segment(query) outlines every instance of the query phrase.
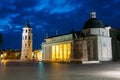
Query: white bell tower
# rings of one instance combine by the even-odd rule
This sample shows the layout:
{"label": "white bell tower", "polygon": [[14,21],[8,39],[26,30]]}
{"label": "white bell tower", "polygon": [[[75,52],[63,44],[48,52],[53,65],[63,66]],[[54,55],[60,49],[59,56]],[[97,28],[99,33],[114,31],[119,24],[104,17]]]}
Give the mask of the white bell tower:
{"label": "white bell tower", "polygon": [[21,56],[21,60],[25,61],[29,61],[33,59],[32,56],[32,29],[29,24],[28,19],[27,22],[24,28],[23,27],[22,40],[22,47]]}

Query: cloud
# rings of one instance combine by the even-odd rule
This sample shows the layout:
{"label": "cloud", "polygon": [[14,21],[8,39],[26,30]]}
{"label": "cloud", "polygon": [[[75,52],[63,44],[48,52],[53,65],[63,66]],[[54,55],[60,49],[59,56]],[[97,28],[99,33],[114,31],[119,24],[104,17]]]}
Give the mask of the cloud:
{"label": "cloud", "polygon": [[[117,26],[119,26],[120,11],[120,0],[103,0],[105,1],[97,0],[93,0],[95,1],[89,0],[0,0],[0,30],[3,34],[4,33],[15,35],[18,31],[19,36],[20,35],[22,34],[22,29],[25,25],[26,21],[26,19],[29,19],[29,22],[33,30],[34,39],[36,37],[38,38],[34,40],[36,42],[42,41],[45,36],[45,33],[48,32],[50,36],[53,35],[55,35],[55,31],[58,30],[59,33],[68,33],[72,29],[76,30],[80,30],[85,22],[89,17],[89,13],[92,9],[96,11],[97,15],[97,18],[100,18],[104,23],[111,24]],[[39,38],[40,38],[39,41],[37,41],[38,39]]]}
{"label": "cloud", "polygon": [[58,13],[62,13],[69,12],[75,9],[76,8],[69,6],[71,5],[66,5],[63,7],[59,7],[59,6],[55,8],[53,8],[50,12],[50,14]]}
{"label": "cloud", "polygon": [[39,25],[35,27],[37,28],[35,29],[39,29],[41,31],[45,31],[44,27],[42,25]]}
{"label": "cloud", "polygon": [[[1,13],[2,11],[1,15],[0,20],[0,25],[5,26],[9,26],[10,28],[13,27],[22,26],[17,28],[21,28],[25,24],[25,20],[28,18],[30,18],[31,21],[32,19],[32,25],[40,25],[42,24],[43,26],[47,26],[49,22],[47,20],[46,22],[47,18],[47,17],[51,18],[51,15],[58,14],[63,14],[69,12],[71,12],[82,6],[82,4],[78,4],[74,2],[77,0],[68,0],[70,1],[66,0],[24,0],[26,1],[22,0],[10,0],[12,1],[7,0],[3,0],[2,2],[1,0],[0,7],[1,5],[0,10]],[[45,16],[42,18],[38,18],[41,14],[41,16]],[[42,21],[40,20],[43,19],[44,20]],[[35,15],[38,14],[39,14],[39,15]],[[43,18],[46,18],[44,19]]]}
{"label": "cloud", "polygon": [[35,29],[39,29],[44,27],[40,25],[35,27],[37,28]]}
{"label": "cloud", "polygon": [[0,32],[4,31],[4,29],[0,28]]}
{"label": "cloud", "polygon": [[0,18],[0,25],[3,25],[10,24],[8,23],[12,20],[8,17],[4,18]]}
{"label": "cloud", "polygon": [[21,28],[23,27],[18,25],[14,28]]}
{"label": "cloud", "polygon": [[41,0],[39,3],[39,5],[38,3],[36,7],[35,5],[35,10],[39,12],[39,11],[43,11],[48,13],[51,14],[60,13],[58,14],[63,13],[70,12],[76,9],[76,8],[80,8],[82,5],[82,1],[80,5],[80,2],[79,4],[75,3],[74,5],[74,3],[76,0],[75,1],[71,0],[67,1],[69,0]]}

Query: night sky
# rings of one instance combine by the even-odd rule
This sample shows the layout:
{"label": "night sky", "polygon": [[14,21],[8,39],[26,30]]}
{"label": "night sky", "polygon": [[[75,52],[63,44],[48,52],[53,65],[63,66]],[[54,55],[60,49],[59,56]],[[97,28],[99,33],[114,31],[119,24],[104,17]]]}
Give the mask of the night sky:
{"label": "night sky", "polygon": [[96,11],[97,17],[98,19],[102,20],[104,24],[112,25],[110,26],[113,27],[119,28],[120,26],[120,0],[0,0],[0,33],[2,33],[3,37],[3,43],[0,47],[2,48],[0,49],[5,49],[9,48],[14,49],[21,49],[22,29],[25,25],[26,23],[26,19],[29,19],[29,22],[33,30],[33,50],[41,48],[41,44],[44,40],[47,32],[49,36],[53,36],[56,34],[56,30],[58,30],[59,34],[69,33],[72,29],[76,31],[81,30],[85,22],[89,17],[89,12],[92,10]]}

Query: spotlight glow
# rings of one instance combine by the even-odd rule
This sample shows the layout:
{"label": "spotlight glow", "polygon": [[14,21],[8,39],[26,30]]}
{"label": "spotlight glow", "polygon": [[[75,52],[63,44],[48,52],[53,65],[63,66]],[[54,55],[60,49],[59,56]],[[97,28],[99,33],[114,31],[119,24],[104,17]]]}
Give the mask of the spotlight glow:
{"label": "spotlight glow", "polygon": [[109,71],[100,73],[106,77],[116,78],[120,78],[120,71],[114,71],[113,70]]}

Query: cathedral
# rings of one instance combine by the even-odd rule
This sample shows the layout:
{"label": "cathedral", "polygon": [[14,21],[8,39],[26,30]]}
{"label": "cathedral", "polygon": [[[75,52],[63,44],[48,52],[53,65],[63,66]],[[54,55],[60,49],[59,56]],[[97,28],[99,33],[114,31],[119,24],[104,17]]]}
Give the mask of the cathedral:
{"label": "cathedral", "polygon": [[71,32],[66,34],[53,36],[52,37],[48,37],[44,40],[46,41],[42,43],[42,47],[43,53],[42,57],[43,61],[49,61],[62,62],[66,61],[70,62],[74,61],[78,61],[82,62],[87,61],[111,61],[116,59],[120,59],[120,30],[115,29],[111,28],[112,27],[107,25],[105,26],[102,22],[102,21],[97,18],[96,17],[96,12],[92,11],[90,13],[90,18],[85,22],[82,30],[80,31],[71,31]]}

